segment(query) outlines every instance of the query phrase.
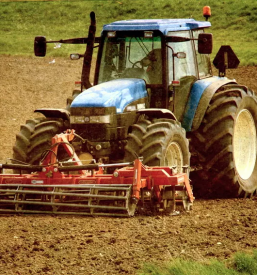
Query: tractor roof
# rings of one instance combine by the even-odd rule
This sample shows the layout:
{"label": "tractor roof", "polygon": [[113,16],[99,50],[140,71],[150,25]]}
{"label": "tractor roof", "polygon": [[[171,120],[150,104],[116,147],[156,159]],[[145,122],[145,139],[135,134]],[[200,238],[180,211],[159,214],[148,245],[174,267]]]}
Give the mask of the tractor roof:
{"label": "tractor roof", "polygon": [[123,31],[152,30],[152,31],[157,30],[161,31],[165,36],[170,31],[193,30],[193,29],[206,28],[211,26],[210,22],[206,21],[197,21],[193,19],[141,19],[137,20],[127,20],[117,21],[103,26],[103,31]]}

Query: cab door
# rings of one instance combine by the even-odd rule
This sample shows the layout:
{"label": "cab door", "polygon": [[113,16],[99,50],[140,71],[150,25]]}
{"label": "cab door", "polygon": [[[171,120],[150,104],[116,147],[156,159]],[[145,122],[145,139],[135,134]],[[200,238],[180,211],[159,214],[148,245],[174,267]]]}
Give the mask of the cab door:
{"label": "cab door", "polygon": [[[178,120],[181,121],[183,116],[186,104],[188,100],[190,94],[191,88],[194,83],[198,78],[198,72],[196,62],[196,58],[194,52],[194,43],[191,39],[190,41],[176,42],[168,42],[168,80],[170,93],[169,100],[169,108],[175,115]],[[167,36],[171,36],[186,37],[191,38],[191,31],[182,31],[180,32],[169,32]]]}

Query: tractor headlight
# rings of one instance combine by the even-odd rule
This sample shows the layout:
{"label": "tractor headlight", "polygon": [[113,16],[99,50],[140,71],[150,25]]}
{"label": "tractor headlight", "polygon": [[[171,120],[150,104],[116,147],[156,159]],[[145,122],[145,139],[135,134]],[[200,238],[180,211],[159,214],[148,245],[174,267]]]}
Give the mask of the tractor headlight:
{"label": "tractor headlight", "polygon": [[70,118],[71,124],[82,124],[87,123],[106,124],[110,124],[112,122],[112,118],[111,115],[104,115],[102,116],[71,116]]}
{"label": "tractor headlight", "polygon": [[76,123],[74,124],[80,123],[78,124],[82,123],[85,123],[85,117],[83,116],[71,116],[70,119],[71,123]]}

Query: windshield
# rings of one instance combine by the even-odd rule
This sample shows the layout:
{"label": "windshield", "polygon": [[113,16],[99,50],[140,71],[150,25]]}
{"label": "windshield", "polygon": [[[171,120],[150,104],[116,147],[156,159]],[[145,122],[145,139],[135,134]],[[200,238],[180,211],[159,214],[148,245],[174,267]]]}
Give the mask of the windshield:
{"label": "windshield", "polygon": [[162,83],[161,39],[158,35],[158,37],[146,38],[142,36],[127,36],[125,37],[105,38],[99,73],[98,83],[100,83],[119,78],[142,78],[149,84],[158,84]]}

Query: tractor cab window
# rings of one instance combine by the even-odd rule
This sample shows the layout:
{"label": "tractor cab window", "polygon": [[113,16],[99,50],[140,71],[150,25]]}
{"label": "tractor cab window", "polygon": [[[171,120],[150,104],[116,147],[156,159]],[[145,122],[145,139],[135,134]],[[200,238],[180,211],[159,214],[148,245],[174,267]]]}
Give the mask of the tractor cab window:
{"label": "tractor cab window", "polygon": [[[208,54],[199,54],[197,50],[196,51],[197,62],[198,64],[199,78],[203,78],[212,75],[210,58]],[[196,30],[194,31],[193,32],[193,37],[197,39],[199,34],[203,32],[203,30]],[[198,40],[194,40],[196,50],[198,47]]]}
{"label": "tractor cab window", "polygon": [[138,36],[135,36],[135,32],[132,34],[128,32],[126,33],[123,32],[119,34],[118,31],[116,37],[105,37],[101,60],[99,71],[98,83],[102,83],[111,80],[121,78],[140,78],[145,80],[147,84],[162,84],[162,70],[161,47],[161,37],[157,36],[148,38],[144,37],[143,32],[140,32]]}
{"label": "tractor cab window", "polygon": [[[196,66],[195,66],[193,50],[192,45],[193,47],[192,41],[188,41],[184,42],[172,42],[168,43],[168,55],[169,77],[169,81],[170,85],[173,80],[179,80],[184,77],[189,76],[196,76]],[[169,32],[168,35],[169,36],[186,37],[190,37],[190,32],[188,31],[185,31],[181,32]],[[178,53],[185,53],[185,57],[183,58],[179,58],[175,55]]]}

